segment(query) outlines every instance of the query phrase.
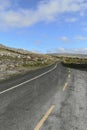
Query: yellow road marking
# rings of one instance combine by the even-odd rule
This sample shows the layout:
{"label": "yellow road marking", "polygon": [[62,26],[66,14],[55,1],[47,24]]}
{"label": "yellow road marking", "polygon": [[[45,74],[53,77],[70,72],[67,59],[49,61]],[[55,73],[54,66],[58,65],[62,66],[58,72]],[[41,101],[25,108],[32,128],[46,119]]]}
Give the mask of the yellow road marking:
{"label": "yellow road marking", "polygon": [[69,83],[65,83],[63,90],[64,92],[66,88],[67,88],[68,84]]}
{"label": "yellow road marking", "polygon": [[44,116],[37,125],[34,129],[35,130],[40,130],[40,129],[44,123],[47,119],[48,117],[52,112],[55,107],[55,105],[52,105],[50,109],[48,110]]}
{"label": "yellow road marking", "polygon": [[70,74],[69,73],[68,78],[70,78]]}

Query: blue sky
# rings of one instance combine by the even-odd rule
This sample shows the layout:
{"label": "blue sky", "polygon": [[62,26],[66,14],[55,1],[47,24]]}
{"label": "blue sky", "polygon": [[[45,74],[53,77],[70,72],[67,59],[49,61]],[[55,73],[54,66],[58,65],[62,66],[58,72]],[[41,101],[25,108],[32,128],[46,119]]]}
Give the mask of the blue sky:
{"label": "blue sky", "polygon": [[0,43],[10,47],[21,48],[31,51],[43,53],[52,52],[66,53],[64,52],[77,53],[87,53],[87,5],[87,1],[85,0],[0,0]]}

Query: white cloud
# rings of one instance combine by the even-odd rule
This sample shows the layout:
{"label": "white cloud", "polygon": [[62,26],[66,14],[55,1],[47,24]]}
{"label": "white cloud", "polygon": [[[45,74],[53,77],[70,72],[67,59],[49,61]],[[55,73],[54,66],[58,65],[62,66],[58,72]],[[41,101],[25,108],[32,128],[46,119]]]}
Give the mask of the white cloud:
{"label": "white cloud", "polygon": [[86,13],[82,11],[81,13],[80,11],[80,16],[84,16],[85,14]]}
{"label": "white cloud", "polygon": [[55,49],[51,49],[51,50],[47,52],[50,53],[67,53],[80,54],[87,54],[87,48],[75,48],[71,49],[61,48],[53,48]]}
{"label": "white cloud", "polygon": [[65,52],[65,48],[59,48],[58,51],[63,52]]}
{"label": "white cloud", "polygon": [[11,8],[11,4],[10,0],[0,0],[0,11],[4,11],[4,10],[9,8],[10,6]]}
{"label": "white cloud", "polygon": [[60,37],[60,40],[64,42],[69,42],[69,38],[65,36],[61,36],[63,37]]}
{"label": "white cloud", "polygon": [[47,53],[66,53],[66,49],[62,47],[58,48],[54,48],[50,50],[47,51]]}
{"label": "white cloud", "polygon": [[33,44],[38,44],[36,45],[41,44],[41,41],[37,40],[33,42],[35,43]]}
{"label": "white cloud", "polygon": [[68,18],[64,21],[69,22],[75,22],[79,20],[76,18]]}
{"label": "white cloud", "polygon": [[73,49],[73,53],[82,54],[87,54],[87,48],[81,48],[77,49]]}
{"label": "white cloud", "polygon": [[87,40],[87,36],[76,36],[75,39],[80,40]]}
{"label": "white cloud", "polygon": [[86,31],[87,31],[87,27],[84,27],[83,30]]}
{"label": "white cloud", "polygon": [[[0,0],[0,26],[11,27],[23,27],[30,26],[34,24],[42,21],[47,22],[51,22],[55,20],[56,20],[56,19],[59,15],[60,14],[64,13],[68,12],[66,13],[74,12],[78,12],[80,13],[86,9],[87,9],[87,3],[84,3],[84,0],[80,0],[80,3],[79,0],[75,1],[77,0],[43,0],[39,3],[38,4],[36,9],[29,9],[17,8],[16,10],[12,9],[14,5],[13,5],[11,0]],[[71,21],[75,22],[75,19],[73,19]]]}

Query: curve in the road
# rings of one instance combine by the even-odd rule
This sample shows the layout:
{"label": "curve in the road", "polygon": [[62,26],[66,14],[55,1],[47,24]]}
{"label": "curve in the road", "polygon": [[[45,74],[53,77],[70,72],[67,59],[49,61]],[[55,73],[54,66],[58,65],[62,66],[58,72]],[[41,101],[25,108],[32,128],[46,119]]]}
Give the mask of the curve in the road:
{"label": "curve in the road", "polygon": [[0,92],[0,95],[7,92],[12,90],[18,87],[20,87],[20,86],[30,82],[46,74],[52,71],[57,68],[57,63],[53,68],[37,76],[26,81],[14,86],[10,88]]}

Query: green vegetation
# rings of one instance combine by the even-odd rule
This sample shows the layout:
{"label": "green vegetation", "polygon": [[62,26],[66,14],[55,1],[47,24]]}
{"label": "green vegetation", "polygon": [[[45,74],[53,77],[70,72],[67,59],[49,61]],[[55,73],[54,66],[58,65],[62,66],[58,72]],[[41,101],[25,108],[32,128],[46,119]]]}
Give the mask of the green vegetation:
{"label": "green vegetation", "polygon": [[24,50],[20,49],[17,49],[6,47],[2,45],[0,45],[0,80],[3,79],[5,79],[9,77],[10,76],[18,74],[21,74],[22,72],[25,73],[26,71],[33,70],[47,66],[53,64],[55,62],[55,58],[51,56],[48,55],[38,54]]}
{"label": "green vegetation", "polygon": [[87,58],[74,57],[70,57],[66,56],[68,57],[64,56],[53,56],[57,59],[55,60],[58,60],[64,63],[69,64],[87,64]]}
{"label": "green vegetation", "polygon": [[73,64],[71,63],[78,64],[87,64],[87,59],[79,58],[64,58],[63,62],[69,64]]}

